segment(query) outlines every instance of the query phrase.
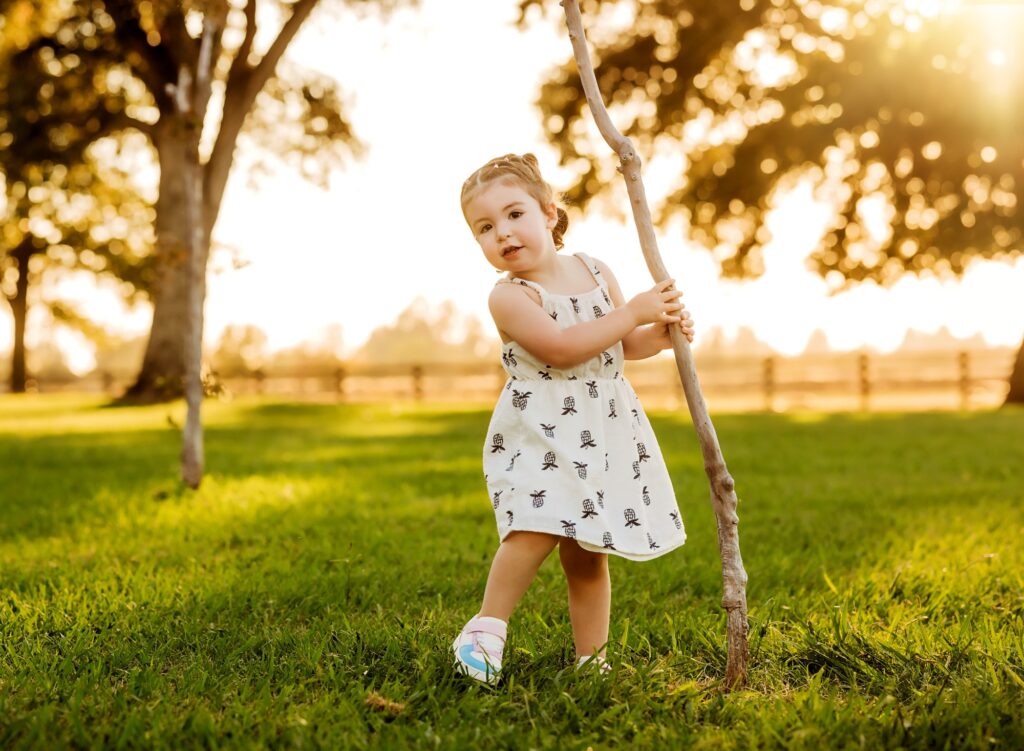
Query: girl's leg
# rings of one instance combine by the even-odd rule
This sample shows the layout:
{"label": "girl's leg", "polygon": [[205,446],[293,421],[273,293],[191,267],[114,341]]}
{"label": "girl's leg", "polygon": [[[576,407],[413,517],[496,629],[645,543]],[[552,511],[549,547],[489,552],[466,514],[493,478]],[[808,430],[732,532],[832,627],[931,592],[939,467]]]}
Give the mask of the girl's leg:
{"label": "girl's leg", "polygon": [[571,538],[562,538],[560,545],[560,559],[567,578],[570,618],[573,629],[577,658],[592,656],[596,650],[603,658],[608,637],[610,613],[611,587],[607,555],[584,550]]}
{"label": "girl's leg", "polygon": [[506,622],[532,581],[541,564],[558,542],[558,536],[549,534],[523,531],[517,531],[509,534],[501,544],[492,562],[479,615],[497,618]]}

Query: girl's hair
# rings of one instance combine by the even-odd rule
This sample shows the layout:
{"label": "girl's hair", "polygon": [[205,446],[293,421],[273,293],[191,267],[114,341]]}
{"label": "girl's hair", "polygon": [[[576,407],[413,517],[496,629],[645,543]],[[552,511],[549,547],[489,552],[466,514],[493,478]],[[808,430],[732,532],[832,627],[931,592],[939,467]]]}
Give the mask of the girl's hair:
{"label": "girl's hair", "polygon": [[[463,184],[461,195],[461,203],[465,217],[465,207],[480,188],[490,183],[503,180],[517,183],[544,208],[553,202],[553,190],[541,176],[537,159],[531,152],[522,155],[510,154],[490,160],[483,166],[475,171]],[[568,216],[562,208],[556,206],[557,222],[552,231],[552,237],[556,248],[560,249],[564,245],[562,238],[568,226]]]}

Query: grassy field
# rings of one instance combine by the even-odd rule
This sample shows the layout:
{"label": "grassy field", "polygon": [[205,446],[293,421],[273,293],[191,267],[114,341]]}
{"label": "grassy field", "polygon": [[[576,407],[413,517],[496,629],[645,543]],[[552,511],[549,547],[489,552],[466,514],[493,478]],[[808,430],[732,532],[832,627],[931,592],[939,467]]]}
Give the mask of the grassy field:
{"label": "grassy field", "polygon": [[723,694],[724,624],[714,522],[696,440],[687,418],[652,414],[675,482],[690,539],[684,548],[650,563],[613,560],[612,677],[574,674],[565,587],[553,555],[512,619],[504,683],[493,690],[453,675],[447,650],[456,630],[476,610],[497,536],[479,465],[488,411],[460,407],[314,406],[259,401],[207,405],[207,478],[198,493],[181,491],[176,479],[182,406],[108,409],[84,397],[0,397],[0,748],[591,748],[1021,749],[1024,738],[1024,412],[848,415],[721,415],[714,421],[741,500],[741,541],[749,583],[752,671],[748,691]]}

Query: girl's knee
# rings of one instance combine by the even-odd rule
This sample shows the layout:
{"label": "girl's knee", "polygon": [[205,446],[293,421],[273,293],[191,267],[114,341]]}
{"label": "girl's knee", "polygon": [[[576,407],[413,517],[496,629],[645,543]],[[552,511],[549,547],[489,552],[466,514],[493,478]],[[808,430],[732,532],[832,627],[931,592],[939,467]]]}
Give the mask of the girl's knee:
{"label": "girl's knee", "polygon": [[588,579],[606,576],[608,569],[608,555],[582,549],[574,540],[568,539],[562,542],[560,549],[560,559],[566,575],[571,578],[583,578]]}

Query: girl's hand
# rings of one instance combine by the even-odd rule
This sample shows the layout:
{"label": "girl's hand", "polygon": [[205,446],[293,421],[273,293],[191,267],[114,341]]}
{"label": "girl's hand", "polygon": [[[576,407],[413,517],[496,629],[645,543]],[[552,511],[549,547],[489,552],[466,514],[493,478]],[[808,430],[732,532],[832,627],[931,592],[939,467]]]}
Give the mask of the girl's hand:
{"label": "girl's hand", "polygon": [[655,343],[659,351],[671,348],[672,344],[670,336],[670,327],[674,325],[678,325],[683,335],[687,338],[688,342],[692,343],[694,338],[693,321],[688,311],[684,309],[680,311],[681,319],[678,324],[655,325],[651,327]]}
{"label": "girl's hand", "polygon": [[650,323],[660,323],[664,324],[679,323],[682,319],[679,313],[683,308],[683,304],[675,301],[683,295],[680,290],[669,289],[674,283],[674,279],[666,279],[645,292],[638,294],[630,300],[625,307],[630,310],[636,320],[636,325],[639,326]]}

